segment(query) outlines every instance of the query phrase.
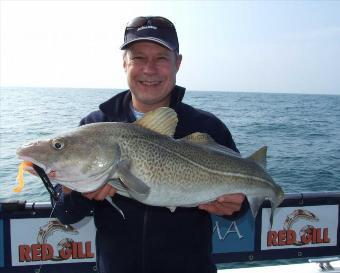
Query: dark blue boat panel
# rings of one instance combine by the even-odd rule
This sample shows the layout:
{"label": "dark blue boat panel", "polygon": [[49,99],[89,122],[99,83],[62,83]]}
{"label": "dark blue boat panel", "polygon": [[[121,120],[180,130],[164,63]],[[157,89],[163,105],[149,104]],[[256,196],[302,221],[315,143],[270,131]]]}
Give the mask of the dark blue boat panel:
{"label": "dark blue boat panel", "polygon": [[0,268],[4,266],[4,241],[3,224],[3,220],[0,219]]}
{"label": "dark blue boat panel", "polygon": [[254,241],[255,235],[255,221],[252,215],[250,209],[241,219],[233,221],[220,217],[212,216],[213,230],[213,249],[215,254],[221,253],[240,252],[253,252],[255,249]]}

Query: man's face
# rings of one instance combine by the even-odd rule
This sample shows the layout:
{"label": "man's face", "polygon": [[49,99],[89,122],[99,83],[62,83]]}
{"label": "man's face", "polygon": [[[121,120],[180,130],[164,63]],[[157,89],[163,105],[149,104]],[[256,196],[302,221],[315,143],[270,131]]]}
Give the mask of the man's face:
{"label": "man's face", "polygon": [[168,106],[170,101],[170,94],[176,82],[176,74],[180,66],[181,60],[181,56],[155,43],[149,42],[137,42],[128,47],[123,63],[126,74],[129,87],[132,93],[132,102],[134,107],[139,111],[146,112],[162,106]]}

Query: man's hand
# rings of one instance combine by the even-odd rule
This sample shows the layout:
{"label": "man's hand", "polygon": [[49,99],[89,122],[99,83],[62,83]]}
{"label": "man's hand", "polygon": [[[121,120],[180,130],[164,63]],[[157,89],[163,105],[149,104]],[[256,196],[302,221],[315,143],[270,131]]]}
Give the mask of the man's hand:
{"label": "man's hand", "polygon": [[[82,195],[87,198],[91,200],[96,200],[100,201],[105,199],[107,195],[112,197],[118,191],[110,185],[109,184],[105,184],[104,186],[95,191],[87,193],[83,193]],[[68,193],[72,191],[68,188],[64,186],[63,187],[63,191],[64,193]]]}
{"label": "man's hand", "polygon": [[206,210],[207,212],[221,216],[226,215],[231,215],[235,212],[239,211],[245,198],[244,194],[238,193],[236,194],[228,194],[221,196],[215,201],[208,203],[199,205],[198,207],[203,210]]}
{"label": "man's hand", "polygon": [[110,185],[109,184],[105,184],[104,186],[95,191],[87,193],[82,193],[84,194],[82,195],[91,200],[96,200],[101,201],[105,199],[107,195],[108,196],[114,196],[114,194],[118,191]]}

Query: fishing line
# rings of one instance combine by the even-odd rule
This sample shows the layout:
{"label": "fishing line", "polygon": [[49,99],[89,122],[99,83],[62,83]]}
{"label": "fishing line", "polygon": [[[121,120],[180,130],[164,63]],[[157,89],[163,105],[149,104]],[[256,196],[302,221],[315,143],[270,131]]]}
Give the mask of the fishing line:
{"label": "fishing line", "polygon": [[[55,204],[53,204],[51,212],[49,216],[49,223],[51,223],[51,218],[53,213],[56,206],[56,202],[52,202]],[[42,273],[42,268],[44,264],[42,263],[41,263],[38,270],[37,269],[36,273]]]}
{"label": "fishing line", "polygon": [[[51,199],[55,200],[53,201],[55,202],[50,202],[53,204],[51,212],[49,216],[49,223],[51,223],[51,218],[55,209],[56,205],[56,203],[59,199],[59,195],[51,183],[49,178],[44,170],[38,166],[34,164],[33,163],[33,168],[39,176],[41,179],[46,188],[50,195]],[[36,273],[41,273],[42,271],[43,263],[41,263],[39,267],[36,271]]]}
{"label": "fishing line", "polygon": [[34,164],[33,163],[33,168],[39,176],[41,179],[46,188],[49,193],[51,197],[54,201],[58,201],[59,199],[59,195],[54,188],[49,178],[43,169],[38,166]]}

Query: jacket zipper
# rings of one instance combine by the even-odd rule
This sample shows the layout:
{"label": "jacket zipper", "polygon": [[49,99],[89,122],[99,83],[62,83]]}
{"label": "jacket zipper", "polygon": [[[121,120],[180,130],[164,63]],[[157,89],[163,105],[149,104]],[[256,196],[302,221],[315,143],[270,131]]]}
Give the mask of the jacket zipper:
{"label": "jacket zipper", "polygon": [[142,273],[145,273],[146,271],[146,263],[145,259],[146,245],[146,231],[147,227],[148,213],[148,209],[147,206],[144,212],[143,225],[142,242]]}

